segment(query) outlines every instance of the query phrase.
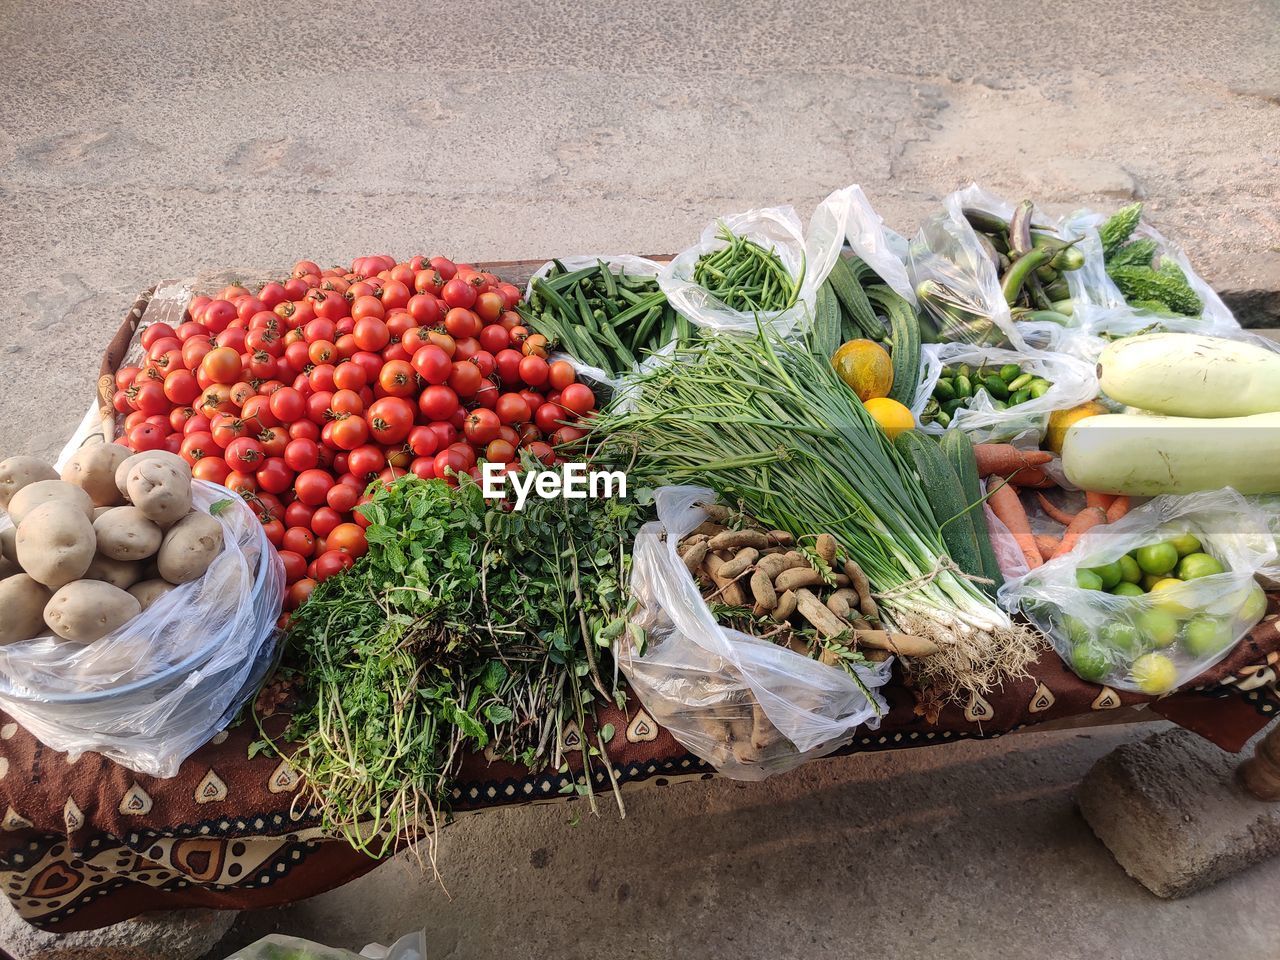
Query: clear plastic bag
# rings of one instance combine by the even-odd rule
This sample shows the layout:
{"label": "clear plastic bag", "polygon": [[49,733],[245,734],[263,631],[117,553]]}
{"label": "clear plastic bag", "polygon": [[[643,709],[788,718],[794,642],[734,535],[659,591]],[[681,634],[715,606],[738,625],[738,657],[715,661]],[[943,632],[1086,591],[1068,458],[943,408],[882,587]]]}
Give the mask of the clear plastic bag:
{"label": "clear plastic bag", "polygon": [[847,208],[845,238],[855,255],[867,263],[887,286],[914,306],[918,302],[906,268],[908,241],[884,225],[883,219],[874,209],[860,186],[855,184],[833,193],[831,198]]}
{"label": "clear plastic bag", "polygon": [[[1006,346],[1018,351],[1026,346],[1002,291],[997,268],[985,251],[963,212],[965,208],[979,209],[1008,219],[1014,209],[1012,205],[983,190],[974,183],[949,195],[944,199],[944,211],[926,220],[908,247],[907,269],[911,284],[924,309],[933,317],[946,339],[988,346]],[[1034,218],[1039,230],[1051,222],[1037,213]],[[935,293],[929,296],[920,295],[924,284]]]}
{"label": "clear plastic bag", "polygon": [[[844,243],[849,206],[841,190],[834,192],[816,208],[806,232],[794,208],[787,206],[751,210],[714,220],[703,231],[698,243],[682,252],[661,269],[657,281],[673,307],[695,325],[714,332],[754,334],[761,324],[783,337],[803,334],[811,324],[817,292],[829,273]],[[757,314],[731,309],[692,279],[697,259],[726,245],[718,235],[722,224],[735,234],[774,250],[790,275],[800,281],[796,303],[788,309]]]}
{"label": "clear plastic bag", "polygon": [[658,519],[642,528],[634,546],[631,588],[638,607],[635,623],[646,632],[643,652],[628,634],[618,658],[622,669],[647,711],[685,747],[733,779],[759,780],[828,753],[848,742],[859,725],[875,730],[887,705],[875,691],[889,680],[891,661],[856,669],[858,677],[765,640],[720,627],[676,550],[681,539],[707,518],[699,503],[715,502],[713,492],[703,487],[662,487],[654,493]]}
{"label": "clear plastic bag", "polygon": [[[1153,499],[1112,524],[1097,526],[1082,536],[1073,550],[1001,586],[998,597],[1007,610],[1020,610],[1050,636],[1058,653],[1083,679],[1138,693],[1161,694],[1188,682],[1220,660],[1265,613],[1265,597],[1254,576],[1276,561],[1276,546],[1262,514],[1232,489],[1181,496],[1164,496]],[[1226,570],[1137,596],[1121,596],[1077,585],[1077,572],[1119,562],[1128,552],[1189,533],[1198,539],[1202,550],[1216,558]]]}
{"label": "clear plastic bag", "polygon": [[[551,359],[562,359],[570,363],[581,377],[606,388],[616,403],[625,404],[621,398],[631,387],[637,374],[649,371],[666,361],[673,353],[673,346],[669,344],[663,346],[645,359],[639,360],[632,371],[619,376],[581,361],[568,353],[558,352]],[[598,256],[574,256],[558,258],[560,264],[569,272],[594,266],[601,262],[627,276],[639,278],[654,278],[663,267],[659,262],[629,254]],[[524,294],[527,301],[532,295],[534,280],[546,277],[555,266],[555,262],[549,261],[531,275]]]}
{"label": "clear plastic bag", "polygon": [[123,627],[86,646],[47,636],[0,647],[0,705],[47,746],[75,757],[86,751],[98,752],[135,771],[159,777],[175,776],[182,761],[227,725],[259,687],[271,665],[285,582],[283,564],[247,503],[224,487],[194,480],[193,506],[208,513],[211,504],[226,501],[215,517],[223,525],[224,547],[201,579],[176,587]]}
{"label": "clear plastic bag", "polygon": [[427,945],[425,931],[418,931],[402,937],[388,948],[378,944],[367,945],[359,954],[344,949],[328,947],[312,941],[278,934],[269,935],[237,951],[224,960],[363,960],[427,960]]}
{"label": "clear plastic bag", "polygon": [[917,397],[929,398],[945,366],[964,363],[976,368],[1014,363],[1027,372],[1050,381],[1052,385],[1044,395],[1002,410],[993,405],[991,396],[984,390],[976,390],[970,405],[956,409],[947,428],[932,422],[920,425],[921,432],[940,436],[946,429],[963,429],[974,442],[1009,442],[1024,437],[1034,438],[1037,444],[1046,432],[1050,414],[1057,410],[1068,409],[1094,399],[1099,391],[1096,370],[1091,364],[1064,354],[1026,349],[1019,352],[1004,349],[976,347],[961,343],[925,344],[922,350],[922,385]]}
{"label": "clear plastic bag", "polygon": [[1145,220],[1140,221],[1132,236],[1154,240],[1157,245],[1157,255],[1170,258],[1181,268],[1190,286],[1204,304],[1200,317],[1171,317],[1128,305],[1120,291],[1107,273],[1099,229],[1108,217],[1085,208],[1062,219],[1061,230],[1062,234],[1084,238],[1077,246],[1085,256],[1085,265],[1079,270],[1066,273],[1079,326],[1095,336],[1107,334],[1118,335],[1154,325],[1163,330],[1196,332],[1213,335],[1229,334],[1242,328],[1213,288],[1196,273],[1179,247],[1169,241]]}

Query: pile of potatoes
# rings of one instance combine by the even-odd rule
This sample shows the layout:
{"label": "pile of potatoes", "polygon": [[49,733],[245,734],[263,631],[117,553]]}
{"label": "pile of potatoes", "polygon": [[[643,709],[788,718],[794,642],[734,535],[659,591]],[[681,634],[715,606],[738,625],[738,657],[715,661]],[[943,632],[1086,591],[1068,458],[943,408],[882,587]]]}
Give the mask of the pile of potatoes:
{"label": "pile of potatoes", "polygon": [[88,644],[123,626],[176,586],[200,578],[223,547],[223,526],[207,513],[192,509],[192,472],[183,458],[162,450],[135,454],[117,443],[82,447],[70,460],[60,476],[50,465],[31,457],[12,457],[0,463],[0,508],[6,509],[13,525],[0,532],[0,645],[21,641],[51,632],[63,640]]}

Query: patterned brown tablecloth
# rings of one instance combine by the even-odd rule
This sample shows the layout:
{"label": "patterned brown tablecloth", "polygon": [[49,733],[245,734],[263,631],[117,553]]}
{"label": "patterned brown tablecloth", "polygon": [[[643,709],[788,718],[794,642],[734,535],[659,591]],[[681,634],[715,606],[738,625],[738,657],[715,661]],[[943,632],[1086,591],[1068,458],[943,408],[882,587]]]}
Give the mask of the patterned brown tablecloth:
{"label": "patterned brown tablecloth", "polygon": [[[244,909],[285,904],[339,886],[372,869],[377,862],[321,835],[298,776],[277,757],[247,755],[256,732],[249,723],[221,734],[184,763],[177,777],[165,781],[136,774],[91,753],[70,764],[65,754],[47,749],[8,717],[0,715],[0,884],[21,916],[47,931],[71,931],[115,923],[149,910],[197,907]],[[894,682],[886,690],[891,708],[878,729],[857,738],[842,753],[924,746],[968,738],[994,737],[1031,725],[1144,703],[1145,698],[1080,681],[1052,652],[1045,653],[1027,680],[1008,685],[996,695],[943,706],[931,721],[908,688]],[[1268,615],[1227,659],[1200,678],[1195,687],[1151,704],[1150,708],[1231,750],[1239,750],[1280,708],[1276,663],[1280,658],[1280,595],[1272,595]],[[603,710],[597,720],[616,729],[607,751],[622,786],[711,777],[712,771],[685,750],[636,703],[627,711]],[[567,776],[553,771],[535,772],[475,756],[467,758],[451,800],[456,812],[562,799]],[[603,770],[595,788],[608,791]]]}

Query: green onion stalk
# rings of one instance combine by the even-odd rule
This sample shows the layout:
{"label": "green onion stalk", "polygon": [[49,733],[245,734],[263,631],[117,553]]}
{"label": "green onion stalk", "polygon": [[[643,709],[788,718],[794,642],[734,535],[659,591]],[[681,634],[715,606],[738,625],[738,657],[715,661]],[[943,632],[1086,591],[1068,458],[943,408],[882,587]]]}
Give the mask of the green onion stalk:
{"label": "green onion stalk", "polygon": [[926,681],[956,695],[962,690],[984,692],[1009,677],[1024,675],[1039,646],[1037,635],[1009,618],[948,558],[938,520],[902,457],[825,359],[762,332],[753,337],[719,336],[642,377],[630,396],[630,409],[608,409],[595,421],[602,451],[620,460],[633,456],[632,478],[637,485],[701,483],[763,522],[803,537],[831,532],[866,572],[880,598],[881,614],[897,629],[935,641],[941,652],[912,664]]}

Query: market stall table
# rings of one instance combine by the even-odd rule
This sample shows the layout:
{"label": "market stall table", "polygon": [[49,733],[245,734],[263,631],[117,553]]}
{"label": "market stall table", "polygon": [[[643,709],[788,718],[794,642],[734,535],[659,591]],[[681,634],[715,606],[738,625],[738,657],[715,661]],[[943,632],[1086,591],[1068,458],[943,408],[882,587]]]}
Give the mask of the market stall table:
{"label": "market stall table", "polygon": [[[138,775],[93,753],[74,761],[45,747],[7,717],[0,717],[0,883],[19,915],[45,931],[68,931],[108,925],[151,910],[199,907],[243,910],[281,905],[337,887],[371,870],[378,863],[341,842],[324,839],[300,779],[286,762],[266,751],[248,755],[258,733],[253,722],[241,722],[186,760],[176,778],[164,780]],[[886,688],[890,709],[877,730],[862,730],[840,754],[937,745],[961,739],[990,738],[1047,724],[1078,726],[1105,722],[1137,706],[1186,726],[1228,750],[1238,750],[1280,710],[1276,664],[1280,659],[1280,594],[1272,594],[1267,616],[1242,643],[1192,688],[1157,701],[1079,680],[1050,650],[1034,665],[1030,676],[984,698],[973,696],[966,703],[922,704],[899,682]],[[715,775],[633,702],[625,712],[610,708],[597,714],[597,727],[614,726],[607,754],[624,792],[643,783],[662,785]],[[532,771],[475,755],[465,759],[450,800],[456,813],[477,812],[494,807],[565,800],[574,776],[550,770]],[[608,774],[601,768],[594,773],[594,790],[608,795]],[[284,717],[274,717],[267,727],[278,729]]]}
{"label": "market stall table", "polygon": [[[44,746],[7,716],[0,717],[0,882],[19,915],[45,931],[70,931],[112,924],[147,911],[195,907],[247,909],[285,904],[346,883],[375,867],[378,862],[322,834],[304,784],[285,759],[252,746],[260,737],[254,722],[242,720],[190,757],[173,779],[161,780],[132,772],[94,753],[74,760]],[[1197,732],[1226,749],[1237,751],[1280,710],[1280,687],[1275,666],[1280,657],[1280,594],[1273,594],[1264,620],[1223,660],[1182,692],[1157,700],[1082,681],[1047,649],[1026,677],[988,695],[956,703],[922,702],[900,681],[884,688],[890,708],[877,729],[861,728],[840,754],[935,745],[961,739],[994,737],[1030,728],[1087,726],[1157,713]],[[622,789],[713,777],[713,770],[682,747],[633,697],[625,711],[609,708],[597,713],[593,731],[568,730],[566,745],[612,726],[613,734],[606,747],[613,774]],[[578,757],[570,759],[571,773],[526,769],[476,755],[465,758],[449,802],[458,814],[510,805],[557,801],[573,796]],[[137,300],[106,352],[99,387],[102,423],[110,423],[115,370],[123,363],[142,319],[171,319],[181,300],[149,291]],[[522,282],[540,261],[491,265],[511,282]],[[610,770],[592,771],[596,793],[608,794]],[[265,721],[268,731],[279,735],[287,719],[278,715]]]}

